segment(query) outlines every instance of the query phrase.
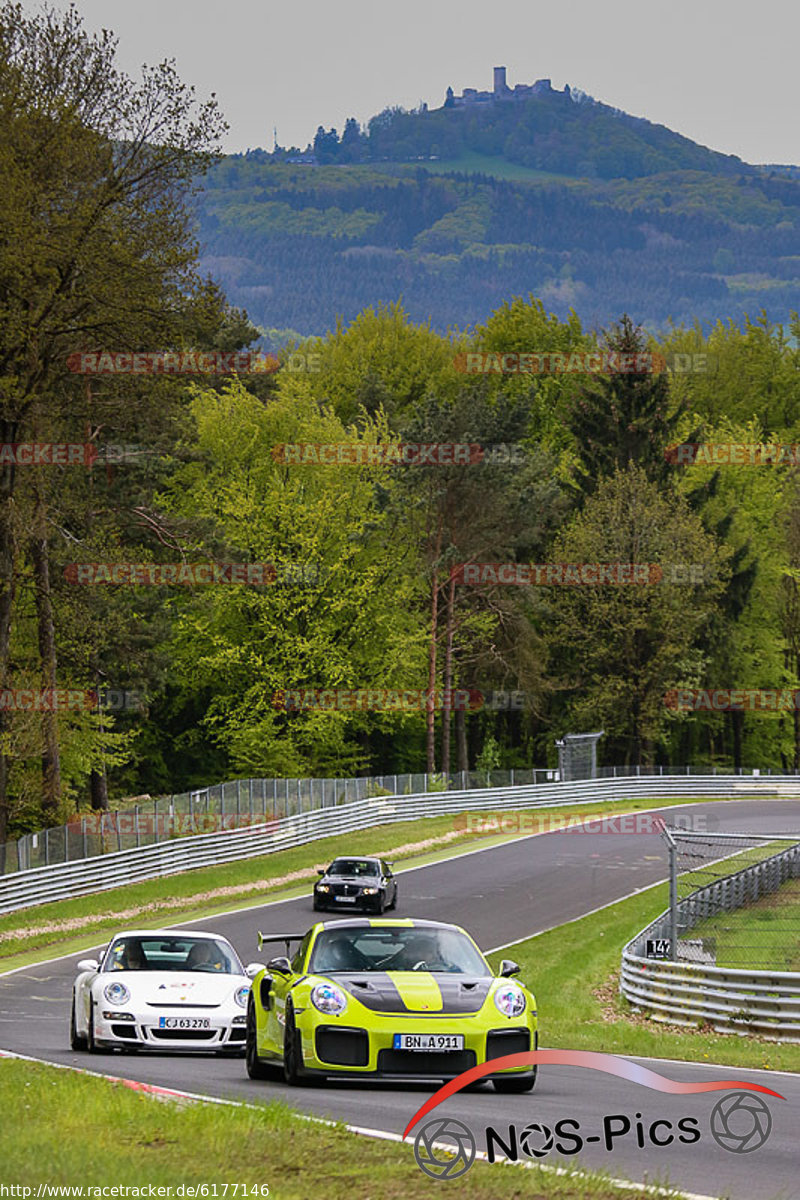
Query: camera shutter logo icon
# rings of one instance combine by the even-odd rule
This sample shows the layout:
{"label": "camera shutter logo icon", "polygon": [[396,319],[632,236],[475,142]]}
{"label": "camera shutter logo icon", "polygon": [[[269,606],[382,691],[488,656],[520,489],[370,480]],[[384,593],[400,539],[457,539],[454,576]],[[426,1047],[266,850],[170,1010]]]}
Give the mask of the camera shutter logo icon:
{"label": "camera shutter logo icon", "polygon": [[749,1092],[735,1092],[727,1095],[717,1103],[711,1113],[710,1124],[712,1136],[721,1147],[733,1153],[741,1154],[753,1152],[765,1144],[771,1134],[772,1120],[770,1110],[761,1098]]}
{"label": "camera shutter logo icon", "polygon": [[446,1118],[439,1118],[427,1122],[416,1135],[414,1146],[414,1154],[418,1165],[424,1173],[436,1180],[450,1180],[462,1176],[471,1166],[475,1158],[476,1146],[474,1136],[467,1126],[457,1120]]}

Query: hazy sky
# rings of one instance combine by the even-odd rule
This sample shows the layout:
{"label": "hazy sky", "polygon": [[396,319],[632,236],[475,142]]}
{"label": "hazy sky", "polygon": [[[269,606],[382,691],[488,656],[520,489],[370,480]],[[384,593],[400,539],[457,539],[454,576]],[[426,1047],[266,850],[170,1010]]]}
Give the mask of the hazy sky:
{"label": "hazy sky", "polygon": [[421,101],[439,107],[448,83],[458,92],[465,86],[491,88],[492,66],[506,65],[510,85],[550,76],[554,87],[576,86],[607,103],[668,126],[705,145],[756,162],[800,163],[797,109],[800,6],[785,0],[673,0],[656,4],[650,0],[398,0],[122,0],[76,0],[88,28],[110,27],[119,37],[119,65],[134,75],[142,63],[175,57],[182,78],[203,95],[216,92],[230,127],[225,149],[271,148],[274,125],[281,145],[306,145],[320,123],[341,130],[348,115],[364,121],[388,105],[416,106]]}

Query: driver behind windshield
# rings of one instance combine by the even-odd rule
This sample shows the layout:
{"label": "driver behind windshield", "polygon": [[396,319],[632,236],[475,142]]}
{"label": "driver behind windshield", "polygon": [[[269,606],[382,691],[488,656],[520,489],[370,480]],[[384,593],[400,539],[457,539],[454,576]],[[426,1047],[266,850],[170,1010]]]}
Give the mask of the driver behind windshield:
{"label": "driver behind windshield", "polygon": [[314,954],[314,971],[337,971],[360,970],[364,968],[365,962],[364,958],[353,944],[351,937],[347,933],[334,931],[324,933],[319,939]]}
{"label": "driver behind windshield", "polygon": [[227,966],[223,958],[220,948],[216,943],[204,940],[196,943],[192,946],[186,960],[186,967],[190,970],[227,971]]}
{"label": "driver behind windshield", "polygon": [[379,874],[379,868],[377,863],[366,860],[336,860],[331,866],[329,870],[329,875],[337,875],[354,877],[363,876],[374,876]]}
{"label": "driver behind windshield", "polygon": [[115,958],[111,965],[111,970],[131,970],[136,971],[145,969],[147,965],[139,942],[133,941],[127,941],[114,947],[113,952]]}
{"label": "driver behind windshield", "polygon": [[435,935],[425,933],[415,936],[406,943],[400,960],[396,962],[394,970],[460,971],[460,967],[444,956],[442,952],[440,941]]}

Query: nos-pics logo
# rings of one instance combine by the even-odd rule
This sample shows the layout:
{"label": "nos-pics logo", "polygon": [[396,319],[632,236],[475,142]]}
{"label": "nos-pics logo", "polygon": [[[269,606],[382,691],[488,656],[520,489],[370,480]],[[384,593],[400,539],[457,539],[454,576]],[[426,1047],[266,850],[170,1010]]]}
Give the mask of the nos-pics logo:
{"label": "nos-pics logo", "polygon": [[[735,1080],[682,1083],[617,1057],[592,1052],[552,1050],[509,1055],[472,1068],[440,1088],[414,1115],[403,1133],[406,1138],[415,1124],[444,1100],[474,1081],[505,1068],[526,1066],[546,1062],[587,1067],[625,1078],[662,1093],[677,1095],[722,1091],[730,1093],[718,1100],[710,1114],[709,1129],[716,1144],[730,1153],[749,1154],[763,1147],[772,1130],[771,1112],[758,1092],[784,1099],[783,1095],[763,1086]],[[620,1112],[599,1118],[597,1127],[582,1129],[579,1121],[571,1118],[561,1119],[551,1127],[536,1121],[519,1128],[513,1123],[498,1129],[488,1125],[484,1131],[486,1149],[480,1153],[492,1163],[499,1157],[507,1161],[540,1160],[553,1152],[567,1156],[577,1154],[589,1143],[598,1144],[611,1153],[619,1140],[640,1148],[691,1145],[702,1140],[698,1117],[644,1120],[638,1111],[633,1119]],[[421,1170],[434,1180],[458,1179],[468,1171],[479,1152],[474,1132],[460,1120],[438,1116],[423,1123],[415,1136],[414,1155]]]}

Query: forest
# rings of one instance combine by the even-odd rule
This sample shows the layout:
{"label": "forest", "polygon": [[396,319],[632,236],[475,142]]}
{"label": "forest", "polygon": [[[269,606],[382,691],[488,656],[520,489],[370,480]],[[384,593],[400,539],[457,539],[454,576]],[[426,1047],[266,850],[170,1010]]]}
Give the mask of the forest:
{"label": "forest", "polygon": [[[800,715],[791,698],[800,685],[800,494],[796,453],[723,451],[725,447],[795,446],[800,437],[799,316],[775,322],[764,308],[743,315],[717,280],[722,204],[737,199],[735,251],[746,262],[791,255],[793,220],[784,181],[727,179],[715,210],[667,211],[656,239],[597,204],[596,234],[582,230],[581,193],[523,192],[496,180],[386,176],[380,184],[360,165],[345,177],[221,158],[216,103],[198,104],[165,63],[136,85],[113,73],[113,45],[85,33],[74,11],[30,18],[14,5],[4,10],[2,137],[6,191],[0,247],[0,843],[78,811],[243,776],[325,776],[553,765],[558,736],[603,728],[603,763],[800,768]],[[528,274],[501,255],[452,254],[453,287],[465,296],[481,270],[497,299],[447,330],[396,302],[361,303],[339,272],[334,246],[348,227],[353,271],[382,271],[396,289],[404,267],[393,246],[431,237],[426,255],[448,258],[471,224],[497,246],[515,230],[530,239]],[[541,264],[570,263],[624,289],[661,245],[665,298],[691,265],[665,238],[705,247],[712,322],[689,316],[655,333],[648,325],[655,301],[634,290],[602,324],[568,271],[558,277],[575,304],[527,286]],[[297,306],[240,307],[209,274],[196,234],[196,188],[205,169],[211,182],[200,196],[209,222],[230,220],[208,200],[219,190],[239,198],[237,254],[259,288],[258,250],[271,245]],[[467,354],[584,363],[598,351],[622,361],[664,363],[659,369],[465,372]],[[319,332],[319,277],[308,243],[328,245],[329,300],[341,299],[344,315]],[[264,368],[262,324],[300,331]],[[171,357],[197,365],[199,352],[229,366],[215,374],[154,369]],[[735,702],[686,706],[679,697],[734,689]],[[113,351],[119,370],[73,369]],[[234,352],[251,347],[252,369],[228,369]],[[275,180],[270,200],[252,196],[263,176]],[[790,698],[791,703],[751,704],[754,692]],[[615,206],[638,203],[620,182]],[[422,705],[386,699],[404,694],[426,697]],[[126,101],[109,107],[112,84]],[[507,708],[486,700],[514,694]]]}
{"label": "forest", "polygon": [[790,312],[800,307],[800,181],[749,169],[735,173],[683,168],[635,179],[572,179],[551,174],[530,180],[506,179],[474,169],[501,170],[504,160],[476,157],[472,169],[434,173],[428,164],[291,165],[257,151],[225,158],[207,173],[195,202],[198,235],[203,247],[200,263],[261,329],[290,328],[305,336],[323,334],[370,306],[400,302],[415,322],[429,322],[439,333],[481,325],[509,296],[535,294],[563,321],[574,308],[589,328],[603,328],[625,311],[635,312],[645,327],[659,333],[672,323],[713,322],[765,310],[772,322],[788,324]]}

